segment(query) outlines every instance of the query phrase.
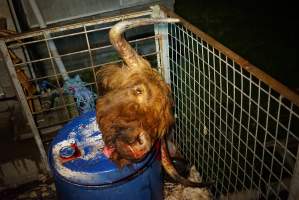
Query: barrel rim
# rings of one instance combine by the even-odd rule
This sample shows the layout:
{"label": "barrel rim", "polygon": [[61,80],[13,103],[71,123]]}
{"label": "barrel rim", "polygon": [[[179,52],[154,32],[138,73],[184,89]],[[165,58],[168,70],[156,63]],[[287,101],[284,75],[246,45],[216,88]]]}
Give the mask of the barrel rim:
{"label": "barrel rim", "polygon": [[158,150],[154,148],[149,154],[148,156],[150,156],[148,159],[148,160],[144,165],[132,174],[129,175],[121,178],[121,179],[114,181],[110,183],[96,184],[95,185],[78,183],[68,179],[63,176],[56,171],[52,163],[53,161],[49,158],[50,167],[51,171],[54,175],[54,180],[56,176],[57,177],[61,180],[70,184],[80,187],[85,187],[97,189],[100,188],[104,188],[115,187],[121,185],[122,185],[133,180],[143,173],[150,167],[154,164],[155,161],[158,161]]}

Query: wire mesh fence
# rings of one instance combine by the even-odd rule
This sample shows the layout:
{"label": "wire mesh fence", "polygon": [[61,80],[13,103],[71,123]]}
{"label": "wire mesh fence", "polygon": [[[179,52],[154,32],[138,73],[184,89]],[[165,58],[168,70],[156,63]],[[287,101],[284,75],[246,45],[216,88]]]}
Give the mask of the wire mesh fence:
{"label": "wire mesh fence", "polygon": [[[96,71],[102,66],[106,64],[122,62],[109,42],[108,32],[113,25],[121,20],[142,17],[150,17],[151,11],[149,10],[103,19],[101,19],[37,31],[22,35],[20,35],[6,39],[2,49],[6,51],[14,52],[21,57],[25,54],[17,53],[26,50],[29,54],[28,58],[18,59],[17,63],[10,55],[9,59],[13,60],[9,67],[16,72],[18,80],[23,90],[26,100],[25,105],[28,105],[36,126],[39,131],[55,127],[62,128],[59,125],[63,124],[79,114],[78,105],[76,98],[66,92],[64,75],[57,64],[57,59],[61,60],[67,72],[68,76],[72,78],[76,77],[80,78],[88,89],[97,94],[99,90],[96,78]],[[134,30],[126,32],[126,36],[131,44],[142,56],[151,61],[153,65],[157,65],[157,53],[155,44],[160,36],[154,34],[154,26],[149,26],[146,28],[138,31]],[[58,55],[54,54],[50,44],[54,43],[57,49]],[[78,78],[73,81],[79,81]],[[22,73],[23,77],[19,75]]]}
{"label": "wire mesh fence", "polygon": [[[108,17],[45,29],[12,36],[0,41],[0,48],[6,63],[9,74],[16,90],[41,155],[45,168],[49,171],[46,152],[45,152],[43,143],[52,139],[55,134],[68,121],[80,114],[82,104],[81,102],[85,103],[86,94],[79,97],[68,91],[75,90],[77,86],[81,88],[85,87],[96,96],[100,93],[96,78],[96,71],[103,65],[123,62],[109,42],[108,33],[111,27],[116,23],[123,20],[143,17],[147,18],[151,17],[152,10],[148,9],[142,11],[127,13],[112,17]],[[130,30],[125,33],[127,39],[137,52],[151,62],[154,67],[159,64],[157,58],[159,53],[156,44],[159,44],[160,36],[155,33],[153,25],[136,30]],[[70,83],[71,87],[66,84]],[[90,94],[88,98],[92,98]]]}
{"label": "wire mesh fence", "polygon": [[189,161],[197,166],[204,179],[216,181],[214,192],[215,197],[224,194],[243,191],[251,191],[257,199],[287,199],[289,194],[293,179],[298,177],[294,167],[298,161],[298,149],[299,137],[298,133],[299,123],[299,110],[297,105],[275,89],[262,76],[258,77],[246,69],[239,60],[235,60],[220,47],[218,43],[211,43],[192,31],[185,23],[179,25],[169,25],[168,29],[169,35],[169,50],[171,83],[176,105],[175,104],[176,124],[174,134],[174,139],[180,150]]}

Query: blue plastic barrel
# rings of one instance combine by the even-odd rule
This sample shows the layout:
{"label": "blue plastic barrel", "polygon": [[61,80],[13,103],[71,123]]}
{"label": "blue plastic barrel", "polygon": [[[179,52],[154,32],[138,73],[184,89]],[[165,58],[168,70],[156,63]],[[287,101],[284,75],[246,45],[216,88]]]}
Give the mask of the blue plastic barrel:
{"label": "blue plastic barrel", "polygon": [[89,112],[74,119],[64,126],[53,140],[49,150],[49,164],[54,176],[58,198],[62,200],[70,200],[74,199],[79,200],[95,199],[104,200],[163,200],[163,185],[161,173],[161,165],[159,159],[157,159],[158,151],[154,150],[142,161],[131,166],[120,169],[101,153],[104,146],[101,134],[96,123],[95,112]]}

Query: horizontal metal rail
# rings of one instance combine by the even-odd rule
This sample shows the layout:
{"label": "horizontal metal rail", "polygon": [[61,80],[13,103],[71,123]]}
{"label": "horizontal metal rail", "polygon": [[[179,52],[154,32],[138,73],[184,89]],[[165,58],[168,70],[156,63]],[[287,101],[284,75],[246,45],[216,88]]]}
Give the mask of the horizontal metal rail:
{"label": "horizontal metal rail", "polygon": [[150,10],[144,10],[146,11],[134,12],[130,13],[112,17],[108,17],[92,20],[90,20],[73,24],[62,26],[55,27],[51,28],[40,29],[36,31],[32,31],[27,33],[21,33],[17,35],[9,36],[8,36],[2,39],[6,42],[6,43],[14,41],[26,39],[34,37],[43,35],[45,33],[43,32],[50,33],[63,32],[63,31],[75,29],[80,28],[84,28],[84,26],[93,26],[107,23],[120,21],[132,18],[143,17],[148,16],[153,12]]}

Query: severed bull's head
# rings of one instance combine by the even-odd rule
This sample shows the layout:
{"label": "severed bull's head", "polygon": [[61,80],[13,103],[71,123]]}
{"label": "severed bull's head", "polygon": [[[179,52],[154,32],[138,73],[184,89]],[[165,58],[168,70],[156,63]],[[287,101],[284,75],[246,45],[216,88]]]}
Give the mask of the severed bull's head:
{"label": "severed bull's head", "polygon": [[140,26],[157,23],[173,23],[179,21],[176,19],[164,18],[166,19],[138,19],[120,22],[113,26],[109,33],[110,41],[121,57],[124,61],[124,65],[112,64],[103,66],[97,73],[97,77],[104,93],[97,101],[96,109],[97,121],[102,132],[105,145],[104,153],[120,166],[123,166],[141,160],[150,151],[156,140],[161,138],[168,130],[174,121],[172,111],[172,101],[170,88],[163,80],[161,76],[150,66],[149,62],[137,54],[137,53],[124,38],[123,32],[128,29]]}

